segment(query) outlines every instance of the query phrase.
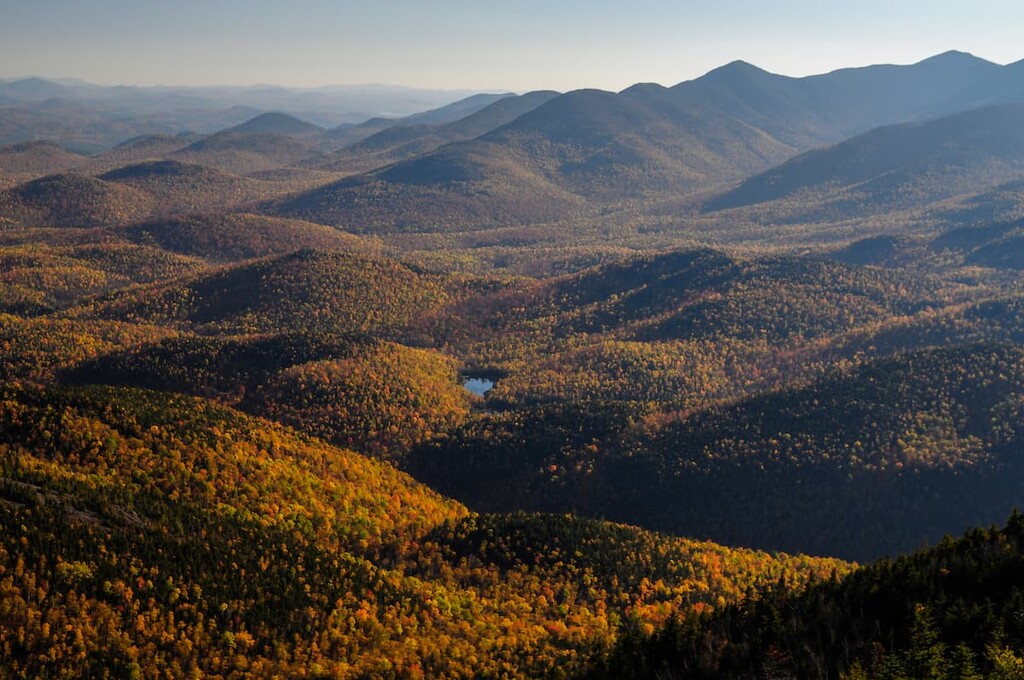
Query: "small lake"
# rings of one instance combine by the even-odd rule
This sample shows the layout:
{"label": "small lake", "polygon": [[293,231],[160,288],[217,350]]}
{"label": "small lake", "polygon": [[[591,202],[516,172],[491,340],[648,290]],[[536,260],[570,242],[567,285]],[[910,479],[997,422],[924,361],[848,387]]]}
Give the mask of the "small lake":
{"label": "small lake", "polygon": [[463,385],[468,391],[478,396],[484,396],[486,392],[493,388],[494,384],[493,380],[482,378],[468,378],[464,380]]}

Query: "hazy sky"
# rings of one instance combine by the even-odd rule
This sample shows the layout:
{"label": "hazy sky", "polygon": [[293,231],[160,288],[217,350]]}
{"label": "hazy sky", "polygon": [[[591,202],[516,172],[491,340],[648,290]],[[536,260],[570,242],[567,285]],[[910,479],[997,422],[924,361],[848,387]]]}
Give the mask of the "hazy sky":
{"label": "hazy sky", "polygon": [[0,0],[0,77],[31,75],[77,77],[104,84],[240,84],[267,83],[306,86],[376,82],[428,87],[527,90],[590,87],[618,90],[638,81],[674,84],[740,58],[777,73],[803,75],[870,63],[910,63],[949,49],[960,49],[1003,64],[1024,58],[1020,32],[1024,24],[1024,3],[1019,0],[867,0],[836,2],[829,0],[517,0]]}

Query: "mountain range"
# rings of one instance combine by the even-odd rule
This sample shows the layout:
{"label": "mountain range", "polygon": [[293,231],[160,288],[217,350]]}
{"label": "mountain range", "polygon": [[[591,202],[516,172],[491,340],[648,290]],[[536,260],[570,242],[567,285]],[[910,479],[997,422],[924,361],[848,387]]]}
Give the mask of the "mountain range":
{"label": "mountain range", "polygon": [[[609,211],[662,216],[669,209],[691,221],[808,224],[868,219],[880,214],[919,212],[945,200],[964,198],[1018,178],[1021,148],[1001,141],[1016,139],[1019,104],[1024,103],[1024,69],[1020,63],[1001,66],[964,53],[949,52],[912,65],[853,68],[801,79],[776,75],[738,61],[672,87],[641,83],[617,93],[585,89],[566,93],[482,94],[403,118],[370,118],[361,123],[328,128],[302,118],[302,112],[269,111],[252,116],[237,108],[238,122],[202,135],[143,134],[87,159],[48,144],[4,147],[0,178],[9,187],[38,176],[71,171],[97,175],[133,161],[167,159],[277,182],[261,204],[246,201],[244,209],[372,233],[463,231],[594,218]],[[64,100],[40,99],[55,93],[109,92],[29,78],[0,86],[17,105],[0,111],[0,119],[21,120],[21,104],[51,101],[54,114],[66,115]],[[44,123],[31,136],[46,134]],[[90,127],[78,121],[77,132]]]}
{"label": "mountain range", "polygon": [[[1012,83],[1020,84],[1024,73],[1017,64],[1003,67],[960,53],[948,53],[911,66],[870,67],[805,78],[785,78],[738,61],[672,88],[641,84],[618,93],[579,90],[556,97],[471,140],[457,141],[407,161],[393,154],[379,159],[395,163],[288,199],[270,208],[277,213],[356,229],[422,231],[547,221],[576,211],[574,196],[598,205],[633,200],[653,200],[708,190],[764,171],[805,151],[883,126],[933,119],[998,101],[1016,102]],[[875,168],[879,173],[939,155],[943,145],[992,122],[968,117],[920,128],[918,148],[889,149],[888,167]],[[357,156],[377,153],[377,140],[408,144],[399,127],[340,153]],[[1012,147],[1003,150],[1012,164],[1002,173],[961,183],[953,189],[965,191],[1012,176],[1017,155]],[[424,204],[424,211],[402,217],[368,199],[371,194],[388,195],[387,205]],[[885,143],[883,132],[835,150],[837,154],[855,146]],[[709,204],[713,208],[736,204],[738,193]],[[536,194],[536,200],[525,206],[516,198],[524,192]],[[908,182],[929,168],[907,168]],[[448,203],[437,210],[437,194],[445,193]],[[465,206],[470,196],[481,209],[470,212]],[[1014,110],[999,109],[1010,126]],[[419,138],[425,131],[403,131]]]}

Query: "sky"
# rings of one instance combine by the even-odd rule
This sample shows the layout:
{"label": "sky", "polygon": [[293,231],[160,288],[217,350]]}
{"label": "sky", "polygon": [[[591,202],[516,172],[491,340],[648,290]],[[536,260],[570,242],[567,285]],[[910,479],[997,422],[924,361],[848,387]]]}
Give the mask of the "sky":
{"label": "sky", "polygon": [[598,88],[618,91],[636,82],[679,83],[738,58],[776,73],[798,76],[875,63],[912,63],[953,48],[1003,64],[1024,59],[1020,30],[1024,25],[1024,3],[1019,0],[867,0],[836,2],[829,0],[446,0],[0,0],[0,79],[25,76],[74,77],[101,84],[170,85],[246,85],[260,83],[307,87],[335,84],[383,83],[438,89],[512,90]]}

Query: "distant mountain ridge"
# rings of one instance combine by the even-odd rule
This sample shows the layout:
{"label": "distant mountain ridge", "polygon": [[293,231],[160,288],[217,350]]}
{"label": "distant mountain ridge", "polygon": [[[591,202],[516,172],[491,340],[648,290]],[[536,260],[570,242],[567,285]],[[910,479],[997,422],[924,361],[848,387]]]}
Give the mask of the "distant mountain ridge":
{"label": "distant mountain ridge", "polygon": [[[907,66],[873,66],[802,78],[775,75],[739,61],[670,88],[643,83],[617,93],[579,89],[551,99],[511,121],[471,140],[455,142],[430,153],[366,173],[360,181],[345,180],[292,198],[268,208],[283,215],[368,231],[431,231],[550,221],[559,209],[539,212],[506,189],[511,176],[549,196],[554,189],[597,205],[657,196],[692,193],[744,178],[792,158],[798,153],[885,125],[924,120],[939,114],[970,110],[998,96],[1013,101],[1013,84],[1019,82],[1024,102],[1024,70],[1015,65],[1001,66],[964,53],[950,52]],[[391,210],[393,204],[429,207],[396,219]],[[421,177],[413,189],[402,179],[412,173]],[[389,195],[385,205],[372,200],[371,195]],[[562,201],[566,216],[574,200]],[[425,177],[413,168],[432,168]],[[469,205],[488,206],[482,210],[467,209]]]}
{"label": "distant mountain ridge", "polygon": [[[1024,174],[1024,105],[1002,105],[965,112],[926,122],[881,127],[833,146],[810,151],[768,171],[747,179],[735,189],[710,201],[705,207],[712,211],[791,199],[800,201],[794,209],[800,217],[812,212],[822,203],[854,203],[839,214],[857,213],[862,214],[908,207],[987,188]],[[821,218],[835,218],[835,212],[822,209]]]}
{"label": "distant mountain ridge", "polygon": [[[0,145],[43,139],[53,140],[70,149],[92,153],[104,151],[133,136],[195,131],[207,134],[243,123],[265,112],[281,112],[324,128],[358,124],[374,117],[398,119],[444,108],[481,93],[473,91],[424,90],[391,86],[340,86],[310,89],[269,86],[235,87],[183,87],[101,86],[79,81],[55,81],[42,78],[27,78],[0,83]],[[461,113],[457,104],[451,110],[452,120],[469,114],[469,108]]]}
{"label": "distant mountain ridge", "polygon": [[709,108],[727,111],[779,138],[798,145],[804,139],[811,139],[816,144],[829,143],[883,125],[929,118],[978,107],[987,103],[977,94],[970,94],[970,88],[988,81],[1006,68],[965,53],[952,51],[909,65],[881,65],[837,70],[826,74],[795,78],[772,74],[744,62],[735,62],[717,69],[698,79],[681,83],[671,89],[679,96]]}
{"label": "distant mountain ridge", "polygon": [[[468,140],[486,133],[512,121],[557,96],[557,91],[538,91],[524,94],[499,97],[486,106],[455,120],[435,123],[420,122],[424,116],[413,116],[382,128],[336,152],[308,161],[310,167],[327,170],[346,170],[371,169],[414,157],[451,142]],[[371,131],[370,120],[364,130]],[[354,129],[348,132],[354,136]],[[472,98],[478,103],[480,98]]]}
{"label": "distant mountain ridge", "polygon": [[[617,93],[599,91],[478,94],[413,115],[391,119],[379,117],[328,129],[285,109],[263,114],[244,105],[252,93],[241,88],[236,105],[218,115],[233,122],[203,136],[147,135],[80,166],[49,147],[28,150],[17,162],[40,171],[97,174],[140,161],[171,160],[278,183],[247,210],[334,226],[357,233],[452,232],[586,220],[624,208],[630,212],[681,201],[696,204],[697,196],[740,183],[740,187],[704,205],[711,210],[754,205],[808,189],[815,193],[806,210],[773,212],[768,222],[795,223],[858,218],[881,211],[917,209],[936,201],[967,196],[1019,178],[1015,149],[956,135],[985,135],[979,107],[1024,105],[1024,62],[1001,66],[962,52],[948,52],[911,65],[877,65],[800,78],[776,75],[739,60],[672,87],[640,83]],[[0,108],[0,141],[12,115],[11,128],[57,126],[62,117],[72,116],[77,100],[63,97],[21,108]],[[868,163],[848,177],[810,164],[845,163],[837,156],[873,146],[886,145],[873,175]],[[896,125],[918,126],[890,130],[890,136],[912,135],[920,149],[894,144],[877,128]],[[41,175],[24,171],[0,179],[9,187]],[[1000,134],[1013,134],[1012,110],[999,125]],[[96,113],[94,137],[105,138],[103,114]],[[953,120],[945,130],[936,118],[963,115],[961,130]],[[15,91],[40,89],[40,82],[22,82]],[[809,171],[815,184],[805,186],[799,176]],[[124,97],[143,97],[137,89],[126,88]],[[85,85],[59,85],[80,94]],[[763,224],[763,216],[752,213],[744,217]],[[771,190],[755,189],[764,181],[773,182]],[[831,157],[819,147],[835,144]],[[956,144],[956,153],[940,144]]]}
{"label": "distant mountain ridge", "polygon": [[515,96],[511,94],[482,94],[471,96],[451,103],[444,106],[403,117],[393,118],[380,116],[369,119],[358,124],[345,124],[329,130],[321,141],[321,145],[327,151],[338,150],[359,142],[379,132],[395,128],[424,127],[431,129],[435,126],[442,126],[460,120],[486,108],[503,99]]}

